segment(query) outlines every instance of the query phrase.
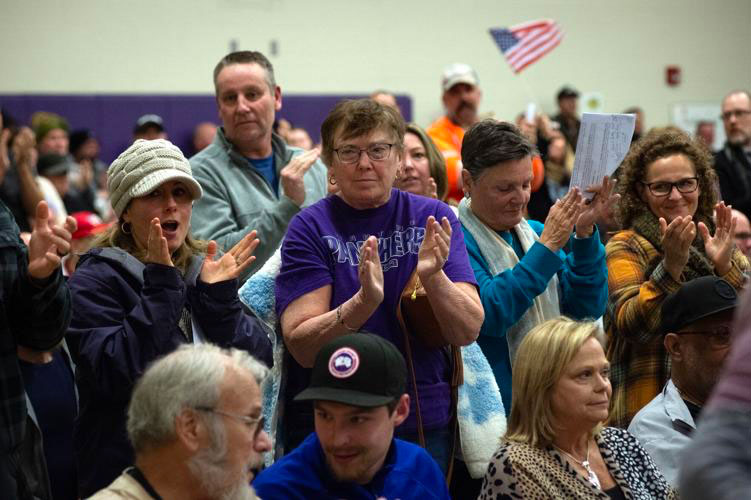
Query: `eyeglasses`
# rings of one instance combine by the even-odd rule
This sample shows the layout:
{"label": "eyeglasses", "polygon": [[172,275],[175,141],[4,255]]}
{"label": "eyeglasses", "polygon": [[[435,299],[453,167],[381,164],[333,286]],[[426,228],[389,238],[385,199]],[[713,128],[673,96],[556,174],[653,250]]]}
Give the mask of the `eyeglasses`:
{"label": "eyeglasses", "polygon": [[340,162],[346,164],[353,164],[358,162],[362,152],[366,152],[368,158],[372,161],[382,161],[389,157],[393,144],[383,143],[375,143],[377,144],[372,144],[367,148],[363,149],[352,146],[345,146],[341,148],[334,149]]}
{"label": "eyeglasses", "polygon": [[701,335],[706,336],[713,348],[724,348],[730,345],[731,339],[730,327],[724,326],[714,330],[691,331],[673,332],[677,335]]}
{"label": "eyeglasses", "polygon": [[691,177],[689,178],[682,179],[676,182],[666,182],[662,181],[649,183],[643,182],[641,183],[648,188],[652,195],[659,197],[669,196],[674,186],[680,193],[687,194],[696,191],[698,187],[698,177]]}
{"label": "eyeglasses", "polygon": [[724,112],[719,116],[726,121],[733,117],[740,119],[747,115],[751,114],[751,110],[732,110]]}
{"label": "eyeglasses", "polygon": [[258,437],[263,429],[265,420],[264,416],[256,417],[257,418],[232,413],[209,407],[195,407],[196,410],[220,415],[235,419],[243,423],[247,428],[253,432],[254,440]]}

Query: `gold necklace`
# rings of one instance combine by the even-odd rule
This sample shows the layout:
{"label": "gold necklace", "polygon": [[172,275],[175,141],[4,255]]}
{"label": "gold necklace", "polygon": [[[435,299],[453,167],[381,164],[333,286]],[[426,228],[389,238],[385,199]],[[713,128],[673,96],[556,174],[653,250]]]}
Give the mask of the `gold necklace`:
{"label": "gold necklace", "polygon": [[581,461],[577,458],[555,445],[553,445],[557,450],[569,457],[576,463],[580,465],[584,468],[587,473],[587,478],[590,483],[597,489],[601,489],[601,484],[597,476],[592,469],[589,462],[589,458],[590,446],[588,440],[587,449],[587,454],[585,460]]}

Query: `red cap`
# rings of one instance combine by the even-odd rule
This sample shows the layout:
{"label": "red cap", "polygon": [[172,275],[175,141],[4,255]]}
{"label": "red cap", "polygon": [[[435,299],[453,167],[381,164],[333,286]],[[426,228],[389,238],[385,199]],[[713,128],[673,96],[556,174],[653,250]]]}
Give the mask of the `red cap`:
{"label": "red cap", "polygon": [[109,224],[103,222],[97,215],[92,212],[86,211],[82,211],[71,214],[71,215],[77,222],[77,228],[72,237],[73,240],[77,240],[101,233],[109,227]]}

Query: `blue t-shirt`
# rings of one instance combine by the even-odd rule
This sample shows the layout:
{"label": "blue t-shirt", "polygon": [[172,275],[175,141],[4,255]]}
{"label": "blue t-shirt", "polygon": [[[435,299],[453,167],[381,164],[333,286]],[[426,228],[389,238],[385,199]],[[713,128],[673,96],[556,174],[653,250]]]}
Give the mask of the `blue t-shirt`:
{"label": "blue t-shirt", "polygon": [[[290,303],[301,296],[327,285],[332,285],[330,311],[351,298],[360,288],[358,276],[359,250],[365,240],[374,234],[377,238],[384,279],[384,300],[360,330],[380,335],[395,344],[405,356],[404,335],[397,320],[396,309],[402,292],[417,265],[419,248],[423,240],[428,217],[432,215],[438,220],[446,216],[452,225],[450,253],[443,270],[452,282],[476,283],[466,250],[460,225],[452,210],[442,202],[393,189],[389,201],[380,207],[362,210],[353,209],[337,196],[330,196],[303,210],[292,219],[282,246],[282,266],[276,281],[276,310],[279,318]],[[445,349],[430,349],[415,340],[411,343],[424,429],[436,429],[447,425],[450,418],[450,363]],[[293,396],[308,386],[311,370],[304,370],[292,360],[288,380],[288,395]],[[416,431],[416,409],[413,405],[408,419],[403,425],[405,431]],[[415,399],[410,380],[408,384],[413,404]],[[308,429],[312,430],[312,419],[308,419]]]}
{"label": "blue t-shirt", "polygon": [[260,173],[261,173],[277,195],[278,196],[279,179],[276,171],[274,155],[273,154],[265,158],[257,159],[248,158],[249,163]]}
{"label": "blue t-shirt", "polygon": [[51,363],[35,364],[19,360],[25,388],[33,407],[42,436],[43,447],[52,494],[55,499],[77,498],[77,478],[74,454],[73,432],[75,419],[77,415],[77,402],[73,372],[65,354],[62,349],[55,349]]}
{"label": "blue t-shirt", "polygon": [[266,500],[316,499],[325,500],[329,499],[368,500],[379,498],[409,500],[434,500],[450,498],[445,480],[438,466],[426,451],[417,445],[397,439],[393,439],[383,465],[368,485],[361,485],[351,482],[340,482],[332,477],[326,464],[324,454],[316,434],[312,433],[294,450],[260,473],[252,484],[259,498]]}

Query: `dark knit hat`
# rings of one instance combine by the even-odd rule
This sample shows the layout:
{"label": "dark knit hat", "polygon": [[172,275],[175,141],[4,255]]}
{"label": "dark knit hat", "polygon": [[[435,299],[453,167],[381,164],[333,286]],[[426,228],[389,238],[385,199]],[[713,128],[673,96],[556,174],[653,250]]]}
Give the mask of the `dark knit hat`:
{"label": "dark knit hat", "polygon": [[33,114],[31,120],[31,125],[36,137],[37,142],[41,141],[50,131],[57,129],[65,130],[66,134],[69,132],[69,125],[66,119],[55,113],[41,111]]}

